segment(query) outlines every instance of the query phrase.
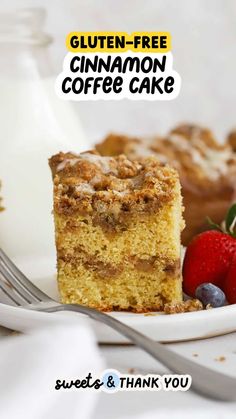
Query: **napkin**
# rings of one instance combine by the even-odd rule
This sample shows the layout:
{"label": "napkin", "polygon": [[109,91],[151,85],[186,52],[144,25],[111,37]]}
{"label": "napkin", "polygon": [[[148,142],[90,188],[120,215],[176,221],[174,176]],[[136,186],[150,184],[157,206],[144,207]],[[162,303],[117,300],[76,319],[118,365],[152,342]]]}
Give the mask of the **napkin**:
{"label": "napkin", "polygon": [[100,393],[90,389],[56,390],[55,387],[57,379],[69,381],[84,378],[90,372],[93,377],[100,377],[104,367],[104,363],[99,353],[94,336],[87,319],[83,316],[68,312],[51,314],[30,311],[25,309],[12,307],[0,303],[0,324],[25,333],[1,337],[0,342],[0,405],[1,419],[46,419],[74,418],[89,419],[94,415],[94,408]]}

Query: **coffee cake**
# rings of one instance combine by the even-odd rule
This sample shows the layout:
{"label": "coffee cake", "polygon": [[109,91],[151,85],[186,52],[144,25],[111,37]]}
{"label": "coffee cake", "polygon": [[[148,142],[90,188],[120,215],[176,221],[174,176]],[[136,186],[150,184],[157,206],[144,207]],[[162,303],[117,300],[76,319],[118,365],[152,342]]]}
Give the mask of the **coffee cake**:
{"label": "coffee cake", "polygon": [[77,155],[70,153],[60,153],[52,157],[50,161],[54,184],[54,216],[57,253],[58,283],[62,303],[78,303],[106,311],[113,310],[125,310],[137,312],[147,312],[153,310],[162,310],[165,303],[177,303],[182,301],[182,293],[180,263],[180,233],[183,228],[182,211],[182,200],[178,175],[175,169],[160,164],[155,157],[132,161],[123,155],[115,157],[102,157],[93,151]]}

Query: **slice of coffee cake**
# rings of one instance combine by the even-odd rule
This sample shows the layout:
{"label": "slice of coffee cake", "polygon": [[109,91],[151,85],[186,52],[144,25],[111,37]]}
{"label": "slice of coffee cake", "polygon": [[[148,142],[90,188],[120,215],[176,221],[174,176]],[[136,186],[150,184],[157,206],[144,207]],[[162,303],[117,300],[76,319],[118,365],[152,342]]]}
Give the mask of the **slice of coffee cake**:
{"label": "slice of coffee cake", "polygon": [[87,152],[79,155],[58,153],[49,160],[54,182],[54,211],[59,289],[63,303],[78,303],[106,311],[111,310],[126,310],[141,312],[163,309],[165,303],[173,303],[182,301],[182,293],[180,263],[180,233],[183,228],[182,211],[182,202],[179,179],[176,170],[160,164],[156,158],[148,158],[141,161],[131,161],[123,155],[116,157],[101,157],[95,152]]}

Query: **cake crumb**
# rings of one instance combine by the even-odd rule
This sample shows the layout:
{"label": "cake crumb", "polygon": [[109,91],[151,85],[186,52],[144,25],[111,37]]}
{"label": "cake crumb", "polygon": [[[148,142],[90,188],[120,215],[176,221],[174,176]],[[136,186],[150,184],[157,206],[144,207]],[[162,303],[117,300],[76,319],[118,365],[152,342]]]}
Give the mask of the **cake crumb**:
{"label": "cake crumb", "polygon": [[203,306],[201,302],[197,299],[192,299],[194,300],[190,300],[184,301],[180,303],[176,303],[174,304],[168,303],[164,305],[164,310],[165,314],[175,314],[180,313],[191,312],[196,311],[203,310]]}
{"label": "cake crumb", "polygon": [[134,368],[129,368],[128,371],[129,374],[134,374],[135,370]]}
{"label": "cake crumb", "polygon": [[[0,197],[0,212],[4,210],[5,209],[2,205],[2,200],[3,200],[1,196]],[[1,180],[0,182],[0,189],[1,187]]]}
{"label": "cake crumb", "polygon": [[198,357],[200,355],[196,353],[193,353],[192,356],[194,357]]}
{"label": "cake crumb", "polygon": [[207,309],[205,310],[212,309],[213,308],[211,304],[207,304],[205,308]]}
{"label": "cake crumb", "polygon": [[145,316],[156,316],[159,314],[157,313],[148,312],[143,315]]}
{"label": "cake crumb", "polygon": [[215,357],[215,361],[220,362],[224,362],[226,359],[226,357],[222,356],[220,356],[216,358]]}

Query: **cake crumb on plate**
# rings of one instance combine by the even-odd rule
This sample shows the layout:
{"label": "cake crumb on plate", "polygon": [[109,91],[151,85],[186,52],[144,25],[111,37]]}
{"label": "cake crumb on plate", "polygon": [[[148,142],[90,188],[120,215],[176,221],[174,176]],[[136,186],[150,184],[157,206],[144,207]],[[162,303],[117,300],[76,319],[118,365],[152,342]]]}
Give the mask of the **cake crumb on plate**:
{"label": "cake crumb on plate", "polygon": [[218,362],[223,362],[227,359],[226,358],[225,356],[220,356],[214,359],[214,360]]}
{"label": "cake crumb on plate", "polygon": [[173,314],[191,312],[196,311],[203,310],[203,306],[201,302],[197,299],[191,299],[178,303],[174,304],[168,303],[166,303],[164,307],[164,312],[167,314]]}

